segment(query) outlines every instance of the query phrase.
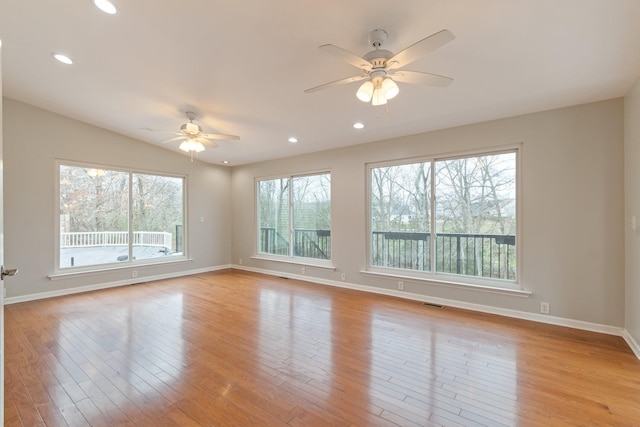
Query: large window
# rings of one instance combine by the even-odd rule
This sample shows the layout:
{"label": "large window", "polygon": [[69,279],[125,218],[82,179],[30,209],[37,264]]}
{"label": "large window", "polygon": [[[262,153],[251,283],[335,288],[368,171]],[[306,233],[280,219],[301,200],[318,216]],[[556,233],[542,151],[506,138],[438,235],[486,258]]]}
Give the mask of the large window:
{"label": "large window", "polygon": [[68,164],[59,164],[59,269],[129,263],[139,260],[158,261],[173,259],[184,254],[184,178]]}
{"label": "large window", "polygon": [[370,266],[429,272],[433,274],[451,274],[512,281],[517,280],[516,222],[516,177],[517,151],[512,151],[399,164],[370,167]]}
{"label": "large window", "polygon": [[329,173],[318,174],[263,180],[258,180],[257,185],[258,225],[258,253],[329,260],[331,256],[331,178]]}

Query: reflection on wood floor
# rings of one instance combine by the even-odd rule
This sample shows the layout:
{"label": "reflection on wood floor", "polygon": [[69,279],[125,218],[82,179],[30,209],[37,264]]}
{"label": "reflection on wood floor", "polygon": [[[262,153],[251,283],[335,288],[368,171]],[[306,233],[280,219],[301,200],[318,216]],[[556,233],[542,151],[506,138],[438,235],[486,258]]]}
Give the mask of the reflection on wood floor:
{"label": "reflection on wood floor", "polygon": [[640,364],[621,338],[454,309],[425,307],[419,303],[234,270],[229,270],[7,306],[5,310],[5,426],[29,426],[287,426],[588,425],[640,425]]}

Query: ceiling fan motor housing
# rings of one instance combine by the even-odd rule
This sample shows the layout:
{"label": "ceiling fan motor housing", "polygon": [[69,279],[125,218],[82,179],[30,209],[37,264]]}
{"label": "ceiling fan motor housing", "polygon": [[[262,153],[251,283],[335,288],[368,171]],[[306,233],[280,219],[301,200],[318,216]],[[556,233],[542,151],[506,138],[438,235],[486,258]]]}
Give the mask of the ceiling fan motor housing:
{"label": "ceiling fan motor housing", "polygon": [[180,128],[183,133],[190,135],[198,135],[202,132],[202,128],[198,125],[190,122],[191,123],[186,123],[182,125],[181,126]]}
{"label": "ceiling fan motor housing", "polygon": [[388,50],[382,49],[377,49],[370,52],[365,55],[364,54],[364,58],[371,63],[373,69],[380,68],[385,68],[387,64],[388,59],[392,58],[394,54]]}

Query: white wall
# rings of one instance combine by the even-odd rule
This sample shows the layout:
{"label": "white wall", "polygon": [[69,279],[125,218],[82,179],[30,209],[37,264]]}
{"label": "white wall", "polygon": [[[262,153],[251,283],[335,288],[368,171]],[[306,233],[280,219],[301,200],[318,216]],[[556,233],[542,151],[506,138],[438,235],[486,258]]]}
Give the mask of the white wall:
{"label": "white wall", "polygon": [[[188,176],[188,211],[189,219],[188,242],[189,255],[194,261],[181,264],[137,268],[139,280],[150,277],[212,268],[229,264],[231,211],[230,172],[228,168],[215,166],[196,161],[192,163],[188,157],[4,97],[4,153],[5,265],[20,269],[19,274],[5,281],[7,297],[18,297],[87,286],[131,280],[131,269],[52,281],[47,277],[54,272],[54,225],[58,218],[54,211],[54,184],[56,159],[70,160],[184,175]],[[204,223],[199,222],[200,217],[206,218]]]}
{"label": "white wall", "polygon": [[624,281],[623,100],[617,99],[450,129],[301,156],[236,167],[232,170],[233,225],[232,262],[238,264],[240,258],[248,268],[281,272],[290,275],[301,274],[300,266],[254,259],[256,239],[255,225],[254,178],[327,169],[332,170],[332,255],[335,271],[306,266],[306,274],[312,279],[339,281],[340,274],[345,273],[349,283],[391,290],[396,288],[396,280],[369,276],[358,272],[366,267],[366,246],[365,165],[371,162],[480,149],[523,142],[522,186],[523,208],[523,235],[519,237],[524,257],[521,267],[523,287],[533,292],[530,299],[409,281],[405,281],[405,291],[427,296],[538,314],[540,301],[550,302],[551,314],[558,317],[617,327],[624,325],[625,285]]}
{"label": "white wall", "polygon": [[[626,223],[625,227],[626,247],[626,291],[625,328],[636,343],[640,343],[640,79],[629,92],[625,98],[625,146],[625,211]],[[638,227],[635,231],[631,229],[631,216],[637,216]]]}

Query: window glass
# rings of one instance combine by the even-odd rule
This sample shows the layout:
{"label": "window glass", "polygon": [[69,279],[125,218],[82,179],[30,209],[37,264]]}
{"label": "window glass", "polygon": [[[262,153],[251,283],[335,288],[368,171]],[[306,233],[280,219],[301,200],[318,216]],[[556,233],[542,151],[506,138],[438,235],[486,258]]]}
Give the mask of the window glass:
{"label": "window glass", "polygon": [[[132,262],[133,260],[165,257],[171,255],[183,255],[184,241],[183,225],[184,211],[184,178],[179,178],[71,165],[59,165],[59,269],[85,267],[116,263]],[[131,211],[133,222],[129,221]]]}
{"label": "window glass", "polygon": [[435,244],[436,260],[436,272],[442,272],[514,280],[516,276],[516,154],[508,153],[439,161],[435,162],[436,178],[436,240]]}
{"label": "window glass", "polygon": [[292,178],[292,195],[293,237],[294,244],[293,251],[293,256],[322,259],[330,259],[330,227],[331,223],[330,210],[330,174],[325,174],[297,177]]}
{"label": "window glass", "polygon": [[377,167],[370,168],[370,266],[424,271],[435,274],[453,274],[515,281],[517,262],[516,239],[517,224],[516,209],[516,151]]}
{"label": "window glass", "polygon": [[430,271],[430,225],[431,163],[423,163],[372,168],[371,173],[371,264],[377,266]]}
{"label": "window glass", "polygon": [[281,255],[285,255],[289,254],[290,241],[289,234],[289,179],[272,179],[258,182],[259,232],[259,240],[258,251],[262,253]]}
{"label": "window glass", "polygon": [[132,174],[133,234],[133,259],[157,258],[175,254],[183,254],[183,220],[184,216],[183,207],[183,178],[143,174]]}
{"label": "window glass", "polygon": [[60,165],[60,268],[78,267],[111,263],[128,258],[129,235],[128,230],[128,207],[129,173],[100,169]]}
{"label": "window glass", "polygon": [[258,228],[258,253],[319,259],[331,259],[331,182],[329,173],[263,180],[257,182]]}

